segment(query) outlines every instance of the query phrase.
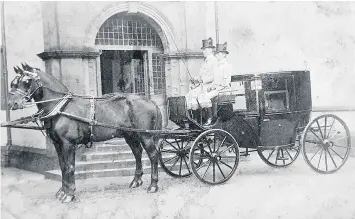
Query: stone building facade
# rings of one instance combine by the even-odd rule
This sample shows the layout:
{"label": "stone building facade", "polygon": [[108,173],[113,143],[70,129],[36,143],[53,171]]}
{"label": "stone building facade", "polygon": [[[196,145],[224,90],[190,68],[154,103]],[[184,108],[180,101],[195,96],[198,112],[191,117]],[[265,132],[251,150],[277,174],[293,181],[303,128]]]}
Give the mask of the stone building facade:
{"label": "stone building facade", "polygon": [[[235,74],[239,74],[285,70],[299,70],[308,69],[311,73],[313,106],[354,106],[346,98],[355,95],[355,53],[355,4],[351,2],[188,2],[5,2],[5,25],[9,80],[14,77],[12,66],[25,62],[38,67],[59,79],[74,93],[100,95],[111,92],[134,92],[146,95],[157,102],[164,116],[164,124],[167,125],[166,112],[166,97],[186,94],[189,89],[188,83],[189,75],[196,75],[203,59],[201,51],[201,40],[210,37],[219,42],[228,42],[229,60],[233,67]],[[39,172],[51,168],[50,160],[55,156],[53,146],[37,131],[11,130],[13,144],[18,153],[17,160],[24,156],[41,157],[32,169]],[[12,119],[34,112],[36,109],[28,109],[11,113]],[[345,117],[353,121],[354,115],[348,113]],[[5,114],[3,110],[0,117],[4,120]],[[6,135],[6,130],[2,128],[2,136]],[[355,128],[355,124],[350,122],[349,126]],[[2,137],[2,145],[7,144]]]}

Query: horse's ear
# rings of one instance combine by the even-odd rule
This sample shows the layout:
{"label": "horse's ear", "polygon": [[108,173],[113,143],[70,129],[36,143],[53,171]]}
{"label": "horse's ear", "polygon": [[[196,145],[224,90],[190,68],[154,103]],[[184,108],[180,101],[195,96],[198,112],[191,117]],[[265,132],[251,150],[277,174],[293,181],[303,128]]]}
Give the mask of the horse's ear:
{"label": "horse's ear", "polygon": [[17,71],[16,67],[13,67],[16,74],[18,74],[18,69]]}
{"label": "horse's ear", "polygon": [[21,74],[22,76],[24,74],[23,70],[17,66],[17,73]]}
{"label": "horse's ear", "polygon": [[21,63],[23,69],[26,70],[27,70],[27,66],[23,63]]}

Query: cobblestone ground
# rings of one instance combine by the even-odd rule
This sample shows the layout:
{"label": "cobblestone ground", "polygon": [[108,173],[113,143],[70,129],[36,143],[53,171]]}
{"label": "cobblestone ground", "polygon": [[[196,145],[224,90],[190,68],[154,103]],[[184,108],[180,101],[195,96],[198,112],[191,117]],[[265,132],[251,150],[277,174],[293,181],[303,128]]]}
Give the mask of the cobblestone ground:
{"label": "cobblestone ground", "polygon": [[160,192],[156,194],[147,194],[146,189],[149,184],[150,175],[144,175],[144,183],[142,187],[135,189],[129,189],[130,177],[77,180],[77,193],[78,201],[72,204],[63,204],[54,199],[54,194],[60,186],[60,182],[43,179],[43,176],[11,168],[2,169],[1,203],[2,219],[15,218],[63,218],[68,219],[81,218],[85,219],[96,218],[192,218],[251,218],[256,219],[263,218],[328,219],[342,218],[347,219],[355,218],[355,157],[350,157],[346,164],[339,172],[329,175],[321,175],[317,174],[309,168],[301,157],[291,167],[284,169],[275,169],[265,165],[255,154],[241,162],[235,175],[226,184],[212,187],[203,184],[194,177],[183,179],[174,179],[163,173],[160,174]]}

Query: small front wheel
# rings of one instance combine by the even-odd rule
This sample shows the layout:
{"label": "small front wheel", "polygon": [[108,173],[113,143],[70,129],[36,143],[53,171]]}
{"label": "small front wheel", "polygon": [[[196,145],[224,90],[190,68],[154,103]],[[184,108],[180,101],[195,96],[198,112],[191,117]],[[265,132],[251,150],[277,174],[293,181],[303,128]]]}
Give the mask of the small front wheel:
{"label": "small front wheel", "polygon": [[184,137],[179,137],[175,138],[165,138],[160,141],[159,146],[159,157],[160,165],[166,173],[173,177],[180,178],[187,177],[191,175],[192,173],[188,164],[189,157],[188,157],[192,141],[188,138]]}
{"label": "small front wheel", "polygon": [[220,184],[225,182],[230,179],[235,172],[239,163],[240,156],[239,152],[239,148],[238,144],[232,135],[226,131],[219,129],[212,129],[204,132],[199,135],[195,140],[190,151],[190,166],[195,176],[201,181],[207,184],[214,185]]}

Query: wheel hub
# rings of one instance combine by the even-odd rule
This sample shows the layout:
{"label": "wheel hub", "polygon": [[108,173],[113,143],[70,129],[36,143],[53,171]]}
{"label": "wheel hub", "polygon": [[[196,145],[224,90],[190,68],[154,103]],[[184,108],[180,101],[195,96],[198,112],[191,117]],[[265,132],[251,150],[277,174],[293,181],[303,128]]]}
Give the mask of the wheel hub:
{"label": "wheel hub", "polygon": [[177,155],[181,157],[185,157],[188,153],[185,149],[180,149],[177,151]]}
{"label": "wheel hub", "polygon": [[328,148],[332,147],[334,144],[333,142],[328,139],[324,139],[326,140],[323,140],[323,144],[322,144],[325,149]]}

